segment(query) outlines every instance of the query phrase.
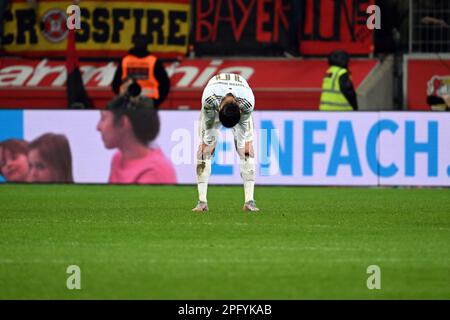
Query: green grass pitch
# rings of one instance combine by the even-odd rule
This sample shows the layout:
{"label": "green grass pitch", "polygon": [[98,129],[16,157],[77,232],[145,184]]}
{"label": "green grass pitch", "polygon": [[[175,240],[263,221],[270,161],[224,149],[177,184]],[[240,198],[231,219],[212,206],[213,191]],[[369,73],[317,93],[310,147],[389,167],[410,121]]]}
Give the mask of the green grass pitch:
{"label": "green grass pitch", "polygon": [[[450,299],[450,189],[317,188],[295,187],[256,187],[256,201],[262,211],[258,214],[242,212],[243,192],[241,187],[213,186],[209,188],[209,213],[190,212],[196,201],[196,186],[110,186],[2,185],[0,189],[0,299],[252,299]],[[381,290],[369,290],[366,285],[368,265],[378,265],[381,269]],[[81,269],[81,290],[67,290],[68,265],[78,265]]]}

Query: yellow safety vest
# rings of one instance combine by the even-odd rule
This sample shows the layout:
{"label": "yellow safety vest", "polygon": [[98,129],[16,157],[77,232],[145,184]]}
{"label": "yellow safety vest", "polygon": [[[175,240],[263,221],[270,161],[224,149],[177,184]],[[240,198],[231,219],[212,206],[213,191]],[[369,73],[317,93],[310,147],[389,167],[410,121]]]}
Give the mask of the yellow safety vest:
{"label": "yellow safety vest", "polygon": [[324,78],[322,88],[322,92],[320,102],[320,111],[352,111],[353,109],[346,98],[342,93],[339,81],[340,77],[345,74],[349,72],[347,69],[335,66],[331,66],[327,71],[326,77]]}

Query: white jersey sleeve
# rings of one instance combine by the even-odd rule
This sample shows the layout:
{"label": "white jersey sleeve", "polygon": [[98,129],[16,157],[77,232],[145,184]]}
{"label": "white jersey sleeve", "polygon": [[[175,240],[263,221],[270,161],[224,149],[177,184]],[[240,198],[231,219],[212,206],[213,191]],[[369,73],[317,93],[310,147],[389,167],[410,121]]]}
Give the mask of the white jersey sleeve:
{"label": "white jersey sleeve", "polygon": [[252,98],[250,101],[244,98],[238,98],[237,101],[239,105],[241,112],[241,118],[239,124],[240,125],[246,126],[249,119],[254,109],[254,98],[252,93]]}
{"label": "white jersey sleeve", "polygon": [[205,120],[207,129],[212,128],[213,125],[216,117],[216,111],[218,111],[220,105],[221,99],[222,98],[218,96],[206,88],[204,92],[203,91],[202,103],[202,107],[203,119]]}

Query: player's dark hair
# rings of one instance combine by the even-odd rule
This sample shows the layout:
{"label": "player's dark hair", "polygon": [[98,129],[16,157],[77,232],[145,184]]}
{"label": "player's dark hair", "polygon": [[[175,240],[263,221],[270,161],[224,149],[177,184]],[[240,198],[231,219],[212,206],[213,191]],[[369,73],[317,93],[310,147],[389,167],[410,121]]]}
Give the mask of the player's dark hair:
{"label": "player's dark hair", "polygon": [[227,128],[231,128],[233,127],[239,122],[240,118],[240,112],[239,105],[234,101],[230,101],[225,103],[219,112],[219,119],[223,126]]}

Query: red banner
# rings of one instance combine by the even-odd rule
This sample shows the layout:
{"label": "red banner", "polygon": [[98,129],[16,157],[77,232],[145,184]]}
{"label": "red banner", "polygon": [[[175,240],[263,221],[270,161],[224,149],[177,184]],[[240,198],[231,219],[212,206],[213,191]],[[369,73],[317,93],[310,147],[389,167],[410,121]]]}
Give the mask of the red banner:
{"label": "red banner", "polygon": [[[257,109],[281,109],[314,110],[318,108],[323,77],[328,66],[326,61],[317,59],[312,60],[261,59],[255,60],[187,59],[179,63],[166,64],[166,69],[171,78],[172,88],[169,96],[161,108],[176,109],[180,108],[199,109],[203,89],[209,79],[215,74],[221,72],[230,72],[240,74],[247,79],[255,94]],[[0,107],[7,108],[61,108],[67,105],[64,85],[66,80],[66,69],[63,61],[0,59]],[[111,84],[116,68],[114,63],[104,63],[82,62],[79,67],[89,96],[97,108],[103,108],[112,97]],[[350,65],[353,80],[356,88],[376,65],[376,60],[353,60]]]}
{"label": "red banner", "polygon": [[437,96],[450,95],[450,58],[442,59],[438,57],[414,58],[408,57],[406,64],[406,71],[405,75],[407,83],[406,90],[407,108],[411,110],[429,110],[431,109],[427,102],[427,96],[432,95]]}
{"label": "red banner", "polygon": [[306,0],[306,19],[300,42],[300,52],[304,55],[326,55],[335,50],[344,50],[352,54],[366,55],[373,52],[373,31],[367,28],[367,20],[369,16],[366,12],[368,6],[374,4],[375,0]]}

